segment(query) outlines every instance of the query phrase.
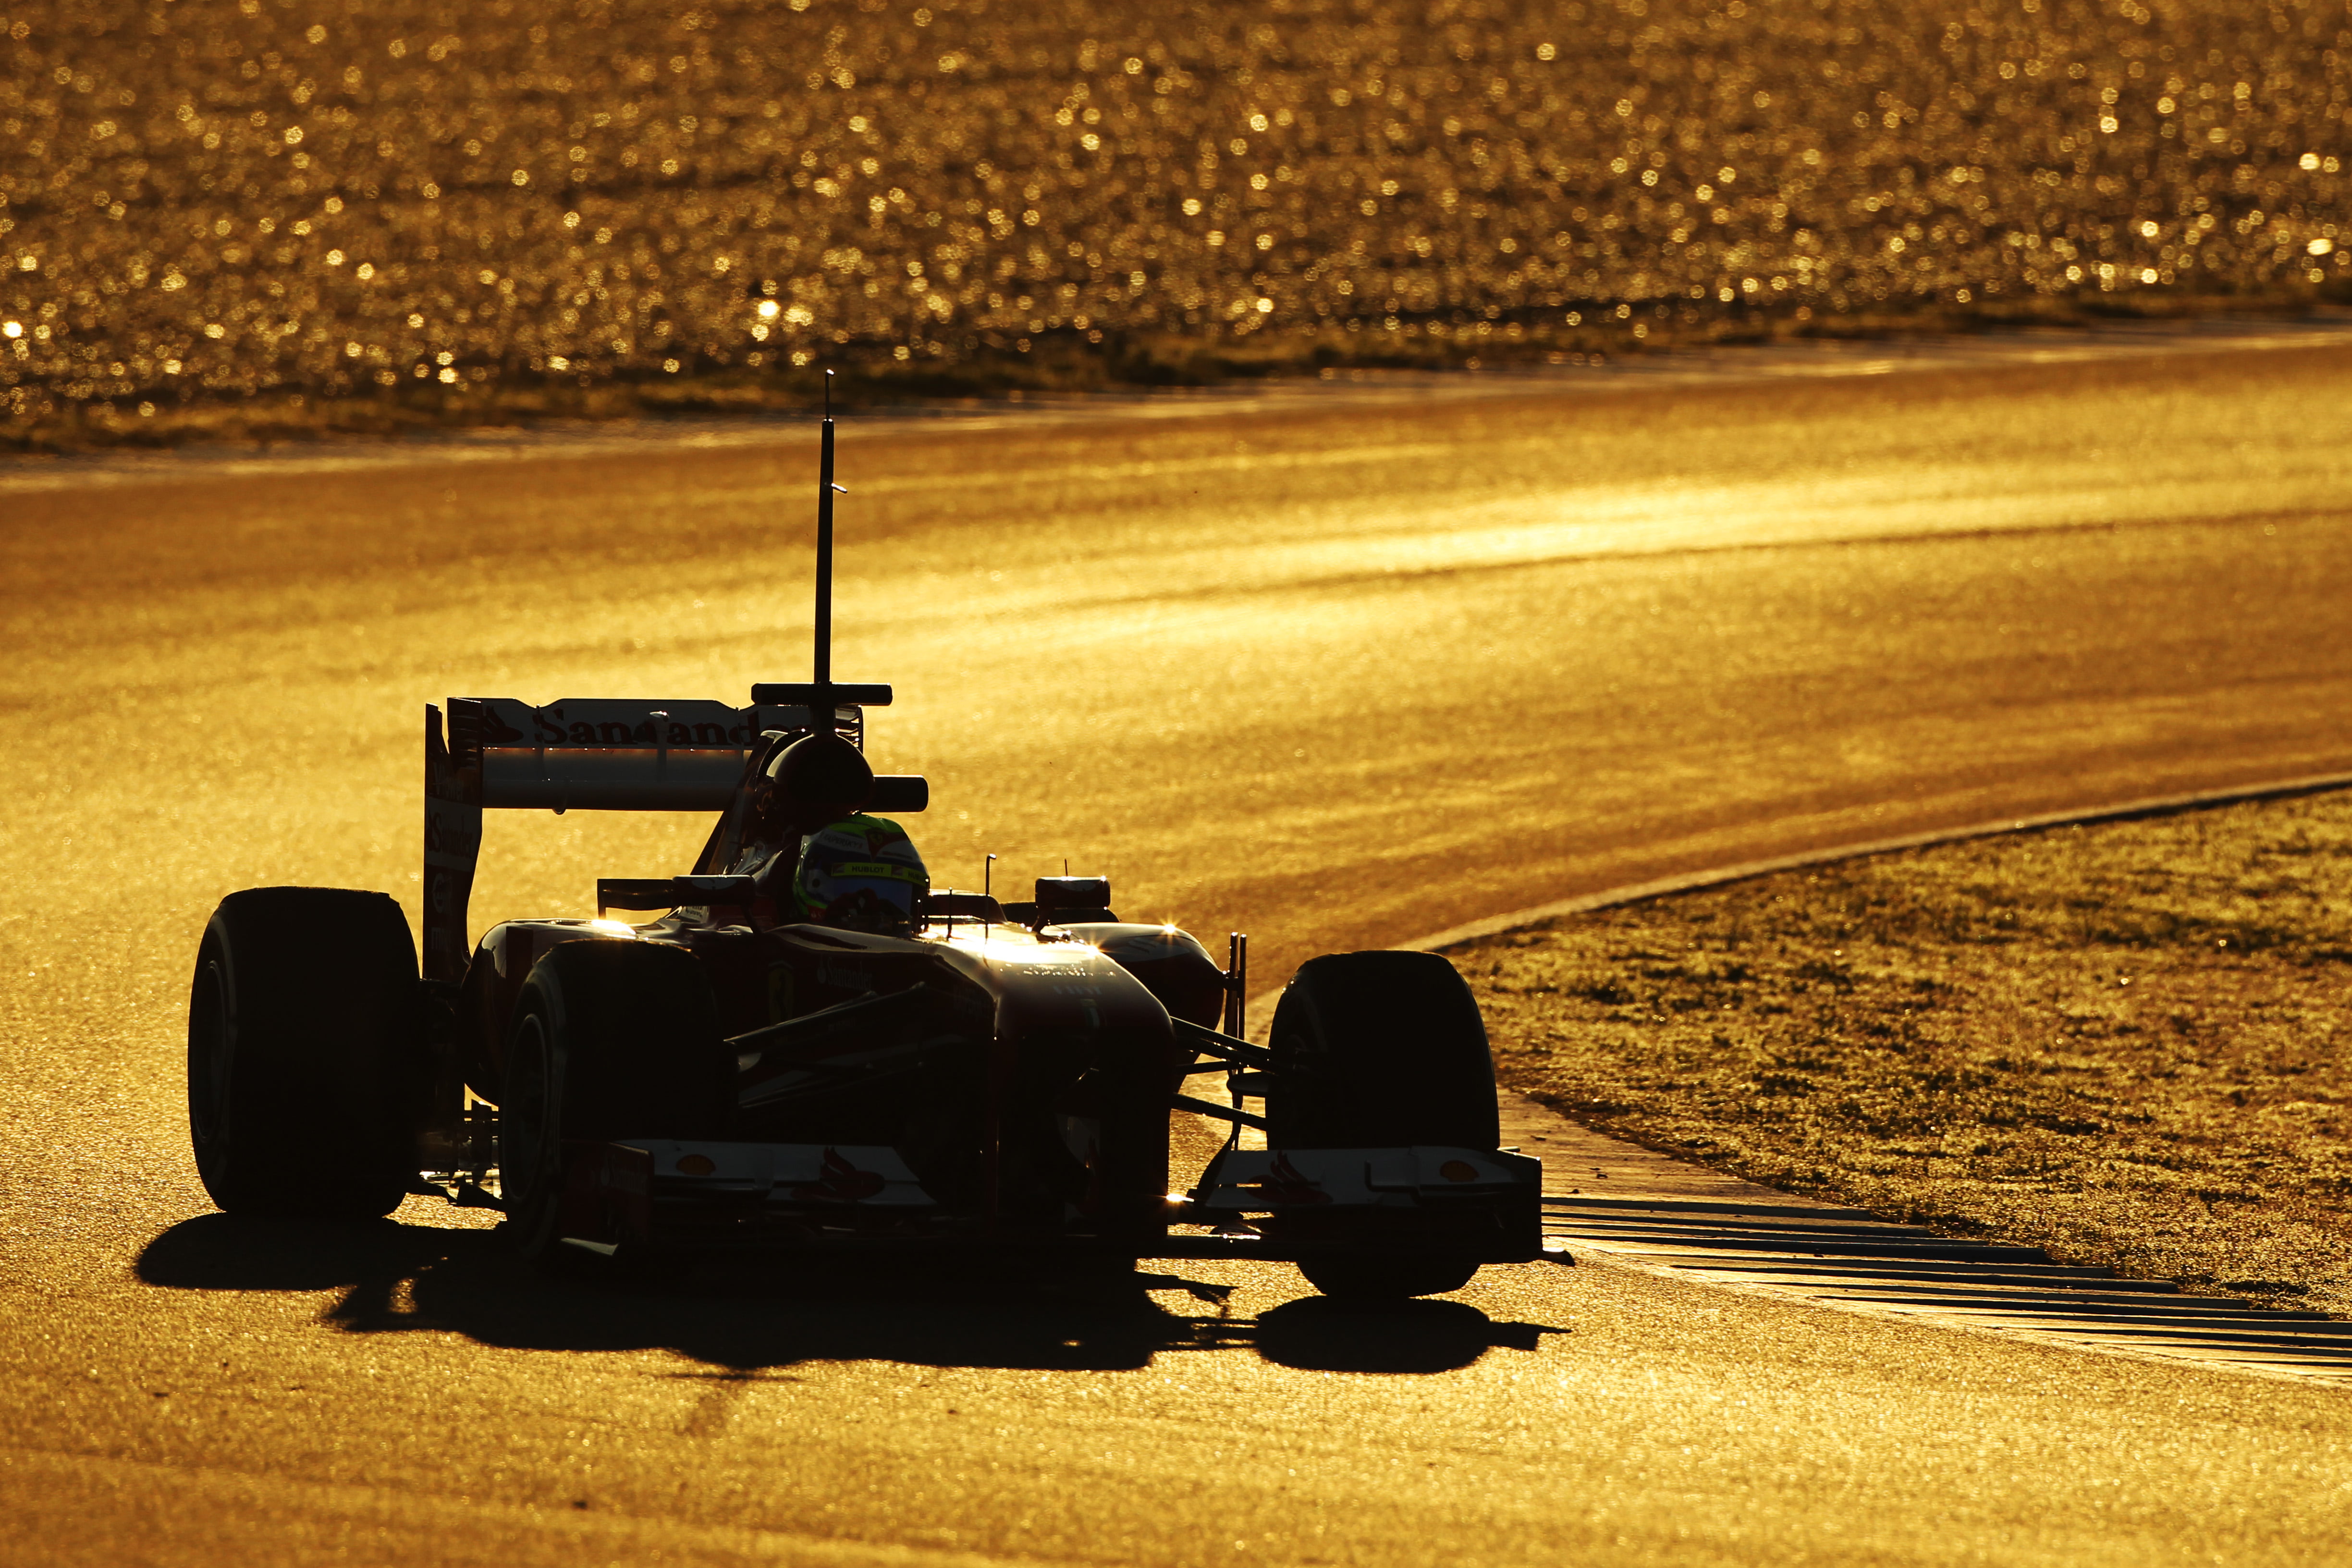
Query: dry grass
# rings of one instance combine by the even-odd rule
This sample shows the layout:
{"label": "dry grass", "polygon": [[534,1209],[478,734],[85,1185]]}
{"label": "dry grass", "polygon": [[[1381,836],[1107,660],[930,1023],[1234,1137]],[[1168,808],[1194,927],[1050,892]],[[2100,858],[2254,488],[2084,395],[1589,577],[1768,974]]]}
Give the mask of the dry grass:
{"label": "dry grass", "polygon": [[1575,918],[1465,946],[1453,954],[1481,995],[1505,1079],[1592,1126],[1759,1180],[1965,1234],[2042,1245],[2058,1258],[2352,1314],[2352,795],[2334,794],[1990,839],[1824,867]]}
{"label": "dry grass", "polygon": [[364,424],[797,399],[818,356],[904,391],[1194,380],[1313,365],[1578,357],[1657,342],[2309,300],[2347,277],[2336,240],[2352,25],[2342,0],[2034,1],[1989,9],[1968,0],[1283,0],[1265,5],[1058,0],[195,0],[131,8],[73,0],[0,0],[0,437],[26,443],[156,437],[185,405],[262,397],[261,425]]}

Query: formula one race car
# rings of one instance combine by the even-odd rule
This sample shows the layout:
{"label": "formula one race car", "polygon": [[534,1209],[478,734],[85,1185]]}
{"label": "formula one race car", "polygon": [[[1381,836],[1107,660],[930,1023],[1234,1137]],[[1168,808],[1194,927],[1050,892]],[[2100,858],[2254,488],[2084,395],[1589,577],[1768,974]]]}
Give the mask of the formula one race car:
{"label": "formula one race car", "polygon": [[[1118,921],[1103,879],[1045,878],[1026,903],[933,887],[892,815],[925,808],[924,779],[874,775],[864,758],[866,710],[889,702],[889,688],[834,683],[828,668],[834,422],[825,418],[820,487],[816,679],[752,688],[752,703],[458,699],[426,713],[423,968],[401,908],[383,893],[290,887],[247,889],[224,899],[202,937],[189,1011],[189,1106],[195,1156],[206,1190],[225,1211],[378,1217],[417,1191],[500,1208],[520,1252],[546,1264],[731,1249],[873,1249],[1291,1259],[1327,1294],[1391,1299],[1458,1289],[1484,1264],[1542,1257],[1539,1163],[1501,1149],[1489,1049],[1475,999],[1448,963],[1430,953],[1372,951],[1313,958],[1288,983],[1265,1046],[1245,1038],[1246,941],[1234,937],[1223,966],[1181,930]],[[467,906],[485,808],[717,811],[719,817],[690,874],[599,881],[597,919],[509,920],[467,943]],[[1223,1121],[1232,1133],[1189,1192],[1169,1192],[1171,1110]],[[1223,1075],[1230,1104],[1184,1095],[1188,1078]],[[640,927],[604,918],[612,909],[669,912]]]}

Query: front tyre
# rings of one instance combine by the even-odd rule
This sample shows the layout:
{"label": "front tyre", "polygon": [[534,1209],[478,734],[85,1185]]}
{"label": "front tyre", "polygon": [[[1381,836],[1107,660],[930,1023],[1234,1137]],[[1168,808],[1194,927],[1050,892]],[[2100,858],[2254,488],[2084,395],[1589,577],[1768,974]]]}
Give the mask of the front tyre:
{"label": "front tyre", "polygon": [[1389,1301],[1450,1292],[1466,1286],[1478,1271],[1479,1263],[1445,1258],[1406,1255],[1395,1258],[1339,1256],[1307,1258],[1298,1264],[1302,1274],[1321,1294],[1342,1301]]}
{"label": "front tyre", "polygon": [[205,929],[192,984],[188,1025],[188,1102],[192,1143],[200,1177],[215,1205],[228,1213],[354,1219],[379,1218],[398,1205],[418,1170],[420,1135],[428,1107],[430,1068],[415,948],[405,917],[389,895],[345,889],[268,887],[225,898]]}
{"label": "front tyre", "polygon": [[1432,1145],[1492,1150],[1499,1141],[1499,1120],[1490,1049],[1475,999],[1450,962],[1433,953],[1377,951],[1318,956],[1303,963],[1278,1003],[1269,1037],[1278,1087],[1268,1101],[1269,1145],[1278,1148],[1321,1149]]}
{"label": "front tyre", "polygon": [[566,1148],[626,1138],[691,1141],[724,1138],[731,1109],[735,1061],[724,1044],[714,998],[698,963],[684,949],[631,939],[585,939],[555,946],[534,964],[518,1002],[506,1056],[506,1099],[499,1108],[500,1176],[510,1238],[523,1258],[546,1267],[566,1260],[562,1239],[570,1162]]}
{"label": "front tyre", "polygon": [[[1345,1149],[1423,1146],[1492,1149],[1500,1142],[1499,1118],[1489,1045],[1475,997],[1449,961],[1430,952],[1378,951],[1318,956],[1303,964],[1278,1003],[1268,1042],[1276,1058],[1276,1086],[1268,1100],[1268,1145],[1279,1149]],[[1301,1272],[1321,1293],[1343,1300],[1391,1300],[1458,1289],[1475,1276],[1479,1265],[1423,1237],[1367,1252],[1368,1237],[1347,1237],[1347,1248],[1301,1260]]]}

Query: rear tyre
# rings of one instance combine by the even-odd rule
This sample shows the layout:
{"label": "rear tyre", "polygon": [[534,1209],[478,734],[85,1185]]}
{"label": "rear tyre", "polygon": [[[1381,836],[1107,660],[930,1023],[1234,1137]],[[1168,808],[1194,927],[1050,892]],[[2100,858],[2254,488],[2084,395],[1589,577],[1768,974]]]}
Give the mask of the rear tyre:
{"label": "rear tyre", "polygon": [[[1433,953],[1380,951],[1320,956],[1301,966],[1277,1005],[1268,1041],[1276,1058],[1276,1087],[1268,1100],[1268,1146],[1280,1149],[1378,1148],[1440,1145],[1488,1151],[1499,1142],[1499,1121],[1490,1049],[1475,1000],[1452,963]],[[1394,1300],[1458,1289],[1477,1272],[1477,1262],[1410,1245],[1390,1255],[1349,1252],[1302,1260],[1301,1271],[1323,1294],[1348,1300]]]}
{"label": "rear tyre", "polygon": [[583,1255],[562,1246],[569,1143],[599,1143],[620,1138],[707,1140],[725,1137],[732,1101],[735,1062],[724,1045],[713,994],[698,962],[685,950],[640,940],[573,941],[553,948],[535,963],[519,998],[506,1056],[506,1100],[499,1107],[500,1172],[509,1234],[519,1253],[534,1263],[554,1268]]}
{"label": "rear tyre", "polygon": [[344,889],[271,888],[243,890],[224,900],[205,929],[192,984],[188,1032],[188,1100],[192,1142],[200,1177],[215,1205],[226,1212],[345,1219],[377,1218],[395,1208],[418,1173],[420,1136],[428,1108],[430,1068],[415,948],[405,917],[389,895]]}

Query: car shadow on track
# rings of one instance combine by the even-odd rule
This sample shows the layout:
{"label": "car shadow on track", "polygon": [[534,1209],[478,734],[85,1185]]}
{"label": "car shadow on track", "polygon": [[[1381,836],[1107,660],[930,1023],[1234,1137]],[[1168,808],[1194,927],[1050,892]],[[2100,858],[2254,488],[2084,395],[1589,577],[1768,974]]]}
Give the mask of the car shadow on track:
{"label": "car shadow on track", "polygon": [[[1466,1302],[1425,1299],[1369,1307],[1307,1296],[1250,1317],[1230,1310],[1230,1288],[1144,1269],[942,1267],[935,1260],[820,1259],[791,1267],[707,1266],[685,1275],[547,1277],[512,1257],[494,1232],[405,1226],[389,1220],[359,1226],[249,1219],[211,1213],[174,1225],[142,1249],[135,1271],[144,1284],[179,1289],[344,1292],[326,1321],[349,1332],[447,1331],[501,1347],[563,1352],[665,1348],[715,1366],[741,1370],[832,1361],[880,1360],[923,1365],[1083,1371],[1143,1367],[1163,1353],[1250,1349],[1274,1363],[1316,1371],[1424,1375],[1465,1368],[1496,1348],[1532,1352],[1553,1328],[1494,1321]],[[1184,1310],[1157,1297],[1181,1296]]]}

